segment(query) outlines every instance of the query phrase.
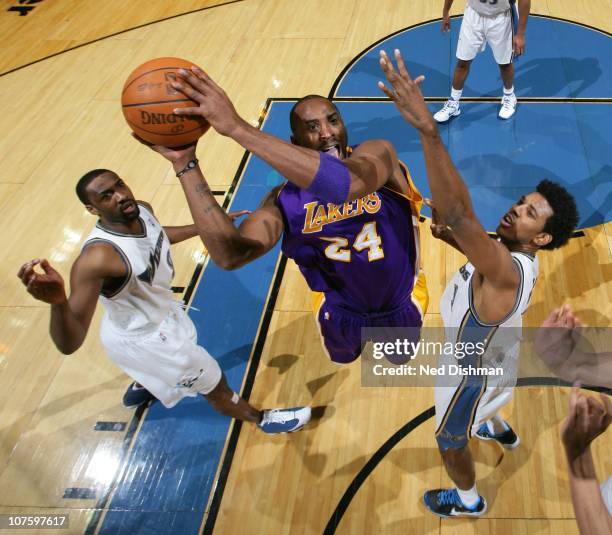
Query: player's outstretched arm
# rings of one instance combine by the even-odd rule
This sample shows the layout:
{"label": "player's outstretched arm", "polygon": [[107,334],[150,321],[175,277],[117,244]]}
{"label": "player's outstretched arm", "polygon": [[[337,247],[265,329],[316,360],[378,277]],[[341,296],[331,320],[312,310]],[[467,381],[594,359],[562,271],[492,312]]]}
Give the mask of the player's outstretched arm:
{"label": "player's outstretched arm", "polygon": [[361,150],[359,159],[356,153],[349,159],[342,161],[314,150],[294,145],[262,131],[250,125],[239,116],[225,92],[206,73],[194,67],[191,71],[179,70],[180,82],[172,82],[173,87],[198,103],[198,107],[175,109],[177,115],[198,115],[204,117],[218,133],[229,137],[268,163],[291,182],[304,189],[316,188],[320,181],[327,182],[328,187],[319,188],[315,193],[322,199],[339,204],[347,200],[353,200],[375,191],[387,183],[394,173],[397,159],[389,149],[390,144],[383,141],[371,141]]}
{"label": "player's outstretched arm", "polygon": [[[135,138],[171,162],[184,191],[194,222],[194,227],[214,262],[222,268],[230,270],[243,266],[261,256],[273,248],[280,238],[283,227],[282,217],[274,202],[275,196],[268,194],[260,208],[247,217],[238,230],[234,225],[234,220],[249,211],[241,211],[228,214],[217,202],[196,160],[196,143],[186,147],[173,149],[147,143],[140,139]],[[182,174],[189,162],[195,164]]]}
{"label": "player's outstretched arm", "polygon": [[459,247],[475,267],[477,271],[496,287],[509,289],[516,288],[519,282],[519,277],[511,257],[507,249],[489,237],[474,214],[470,197],[466,186],[451,159],[439,135],[437,125],[426,104],[419,87],[425,77],[420,76],[413,80],[407,70],[399,50],[395,50],[395,56],[398,66],[397,71],[385,52],[381,52],[380,65],[392,89],[379,82],[379,87],[395,104],[406,121],[419,132],[425,160],[428,180],[440,222],[452,229],[452,234]]}
{"label": "player's outstretched arm", "polygon": [[[108,276],[118,276],[126,270],[118,254],[108,245],[96,245],[85,249],[73,264],[71,272],[71,295],[67,298],[63,277],[44,259],[36,259],[26,263],[20,268],[18,275],[30,294],[35,298],[51,305],[50,334],[58,350],[65,354],[72,354],[82,345],[90,325],[104,278]],[[36,265],[43,269],[42,273],[35,270]]]}
{"label": "player's outstretched arm", "polygon": [[213,261],[223,269],[230,270],[237,269],[261,256],[273,248],[280,238],[283,228],[283,221],[279,210],[275,203],[276,190],[267,195],[259,208],[249,215],[239,228],[235,227],[232,219],[218,203],[199,168],[196,168],[179,178],[201,239]]}

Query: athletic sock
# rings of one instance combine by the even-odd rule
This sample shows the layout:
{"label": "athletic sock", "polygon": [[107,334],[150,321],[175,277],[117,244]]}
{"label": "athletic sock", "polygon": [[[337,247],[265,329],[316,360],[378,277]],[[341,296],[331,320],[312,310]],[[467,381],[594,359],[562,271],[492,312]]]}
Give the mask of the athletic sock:
{"label": "athletic sock", "polygon": [[510,87],[512,88],[506,89],[507,88],[503,87],[503,94],[506,95],[510,95],[514,94],[514,86]]}
{"label": "athletic sock", "polygon": [[[496,413],[491,419],[487,421],[487,428],[491,434],[496,435],[503,433],[509,429],[509,428],[505,421]],[[497,429],[502,431],[495,431]]]}
{"label": "athletic sock", "polygon": [[458,494],[463,504],[467,507],[471,509],[475,507],[478,503],[480,498],[476,489],[476,484],[471,489],[465,490],[457,488]]}
{"label": "athletic sock", "polygon": [[460,99],[462,95],[462,89],[458,90],[457,89],[451,88],[451,99],[458,102]]}

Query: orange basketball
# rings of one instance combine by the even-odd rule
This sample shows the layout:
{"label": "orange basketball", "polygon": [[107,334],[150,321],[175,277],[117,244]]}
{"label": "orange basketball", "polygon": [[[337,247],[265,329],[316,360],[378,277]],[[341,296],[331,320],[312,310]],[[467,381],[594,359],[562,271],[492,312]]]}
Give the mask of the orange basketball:
{"label": "orange basketball", "polygon": [[204,134],[210,126],[206,120],[197,116],[180,116],[173,113],[174,108],[198,106],[198,104],[173,88],[170,82],[176,78],[176,71],[181,68],[188,69],[195,65],[191,62],[178,58],[164,57],[148,61],[137,68],[127,78],[122,93],[122,108],[126,121],[135,133],[148,142],[169,147],[176,147],[192,143]]}

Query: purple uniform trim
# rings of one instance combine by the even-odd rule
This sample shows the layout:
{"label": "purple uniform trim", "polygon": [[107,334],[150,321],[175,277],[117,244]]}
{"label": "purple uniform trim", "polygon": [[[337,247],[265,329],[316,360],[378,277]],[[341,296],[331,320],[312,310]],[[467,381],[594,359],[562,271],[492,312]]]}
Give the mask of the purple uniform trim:
{"label": "purple uniform trim", "polygon": [[350,177],[348,169],[344,163],[339,159],[323,152],[319,152],[320,160],[319,167],[313,181],[306,191],[315,197],[337,204],[344,203],[348,197],[350,185]]}

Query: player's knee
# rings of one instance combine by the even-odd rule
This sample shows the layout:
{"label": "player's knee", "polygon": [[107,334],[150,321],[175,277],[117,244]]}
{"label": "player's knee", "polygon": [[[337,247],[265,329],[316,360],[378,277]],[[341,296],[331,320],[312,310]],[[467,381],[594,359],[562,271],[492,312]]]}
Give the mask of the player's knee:
{"label": "player's knee", "polygon": [[200,392],[206,399],[212,403],[218,403],[230,398],[233,392],[229,387],[222,371],[216,360],[211,358],[208,371],[212,381],[207,384],[205,389],[201,389]]}
{"label": "player's knee", "polygon": [[441,454],[446,457],[452,457],[459,454],[468,444],[468,438],[466,434],[455,435],[450,433],[446,430],[444,430],[436,436],[436,441]]}
{"label": "player's knee", "polygon": [[469,70],[471,64],[471,60],[464,60],[458,59],[456,67],[458,69],[467,71],[468,70]]}

